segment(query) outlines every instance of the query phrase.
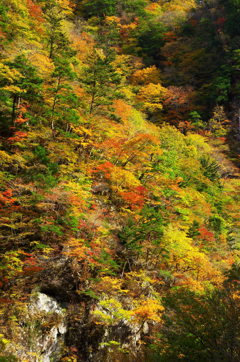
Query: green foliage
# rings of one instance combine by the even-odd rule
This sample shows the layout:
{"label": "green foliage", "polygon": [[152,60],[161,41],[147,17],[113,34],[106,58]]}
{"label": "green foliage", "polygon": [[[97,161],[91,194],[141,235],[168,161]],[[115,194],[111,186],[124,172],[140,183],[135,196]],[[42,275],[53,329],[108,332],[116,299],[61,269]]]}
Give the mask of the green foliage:
{"label": "green foliage", "polygon": [[[0,322],[5,334],[0,336],[1,358],[11,360],[6,351],[14,354],[17,346],[20,360],[39,357],[28,355],[34,332],[39,335],[41,315],[29,322],[31,294],[34,289],[47,290],[66,302],[67,318],[70,327],[67,339],[71,349],[69,360],[89,360],[105,346],[104,359],[123,360],[124,344],[131,344],[131,336],[139,338],[139,351],[145,334],[152,338],[154,351],[153,360],[172,361],[208,361],[216,359],[218,345],[221,359],[229,360],[230,349],[238,361],[238,333],[230,334],[238,322],[235,312],[239,299],[237,286],[239,249],[238,233],[239,229],[239,172],[226,157],[228,150],[224,140],[230,126],[227,115],[232,102],[239,93],[239,59],[238,38],[231,33],[236,26],[229,23],[229,19],[237,20],[234,12],[239,4],[230,1],[228,10],[225,2],[195,4],[192,0],[166,2],[138,0],[85,0],[72,2],[67,0],[2,0],[0,7],[0,118],[1,124],[0,185]],[[44,318],[43,332],[47,334],[54,321]],[[230,178],[222,179],[226,162]],[[226,284],[227,275],[231,275],[233,285]],[[88,338],[82,344],[80,332]],[[120,327],[120,333],[114,333],[114,326]],[[155,330],[160,333],[155,341]],[[145,346],[150,343],[146,337]]]}
{"label": "green foliage", "polygon": [[141,212],[139,220],[137,224],[136,221],[130,219],[119,234],[120,239],[127,249],[133,250],[137,250],[142,251],[140,250],[144,247],[141,243],[145,240],[150,240],[154,244],[159,245],[161,241],[161,238],[163,234],[163,228],[164,222],[162,218],[160,208],[158,205],[156,207],[152,206],[146,206]]}
{"label": "green foliage", "polygon": [[143,57],[147,65],[156,63],[160,57],[160,50],[164,43],[164,34],[167,30],[164,24],[161,23],[150,18],[146,20],[142,19],[136,35],[138,43],[138,54]]}
{"label": "green foliage", "polygon": [[219,173],[220,167],[218,163],[213,159],[209,158],[211,157],[204,156],[200,160],[203,170],[203,175],[210,179],[212,181],[214,181],[220,178],[220,174]]}
{"label": "green foliage", "polygon": [[[115,70],[112,65],[114,58],[114,51],[107,51],[106,55],[102,49],[97,49],[88,57],[88,65],[84,68],[82,83],[83,81],[83,86],[89,96],[89,103],[88,108],[90,114],[96,113],[99,108],[110,105],[117,94],[117,86],[120,82],[120,77]],[[111,92],[109,92],[109,87],[113,88]]]}
{"label": "green foliage", "polygon": [[[181,355],[181,359],[195,361],[208,361],[218,359],[227,360],[232,358],[237,361],[239,354],[238,330],[239,318],[236,316],[239,300],[237,296],[239,292],[235,290],[235,286],[230,284],[222,290],[210,292],[202,297],[189,292],[175,291],[169,296],[165,298],[165,302],[171,309],[175,319],[166,317],[164,321],[164,326],[160,336],[160,349],[158,350],[159,356],[153,359],[153,361],[170,361],[178,359]],[[163,346],[167,346],[162,349]]]}
{"label": "green foliage", "polygon": [[116,0],[103,0],[105,1],[98,0],[94,0],[86,1],[87,0],[83,1],[81,5],[84,16],[87,18],[94,16],[96,17],[98,16],[102,17],[115,15],[116,13],[116,7],[117,3]]}
{"label": "green foliage", "polygon": [[0,362],[16,362],[17,360],[17,358],[13,356],[9,355],[6,357],[1,357],[0,355]]}
{"label": "green foliage", "polygon": [[2,120],[2,128],[6,133],[6,129],[11,124],[13,125],[17,116],[17,109],[22,104],[31,105],[33,110],[37,102],[42,101],[42,80],[38,74],[36,69],[27,59],[24,55],[19,55],[12,61],[8,61],[1,65],[3,70],[0,74],[0,99],[3,105],[0,111],[0,116]]}
{"label": "green foliage", "polygon": [[81,9],[80,10],[86,18],[93,17],[99,17],[103,18],[107,16],[111,16],[122,15],[123,13],[133,15],[135,16],[144,15],[144,8],[147,4],[147,0],[134,0],[130,2],[126,0],[91,0],[89,1],[83,0],[77,5],[77,9]]}

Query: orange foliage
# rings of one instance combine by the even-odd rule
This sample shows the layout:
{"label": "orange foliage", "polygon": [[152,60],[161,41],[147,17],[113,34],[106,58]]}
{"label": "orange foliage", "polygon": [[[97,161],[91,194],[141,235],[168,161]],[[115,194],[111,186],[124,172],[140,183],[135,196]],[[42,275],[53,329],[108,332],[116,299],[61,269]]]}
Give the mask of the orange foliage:
{"label": "orange foliage", "polygon": [[[182,87],[170,86],[167,91],[163,103],[167,121],[173,124],[177,124],[180,122],[186,122],[192,107],[194,95],[193,89],[190,87]],[[188,127],[187,124],[183,127],[185,128]]]}
{"label": "orange foliage", "polygon": [[82,61],[86,61],[87,57],[92,53],[94,45],[95,44],[93,39],[88,33],[84,32],[82,32],[80,36],[76,36],[76,34],[72,35],[72,37],[71,38],[73,47],[77,50],[77,57]]}
{"label": "orange foliage", "polygon": [[139,322],[143,323],[148,320],[151,320],[156,322],[160,322],[161,320],[161,315],[164,310],[164,307],[157,301],[153,299],[148,299],[144,301],[142,301],[141,305],[134,309],[131,314],[133,315],[134,319],[135,319]]}
{"label": "orange foliage", "polygon": [[164,35],[164,37],[165,41],[169,42],[177,39],[177,38],[176,34],[172,31],[168,31],[170,32],[166,32]]}
{"label": "orange foliage", "polygon": [[15,122],[15,124],[21,124],[27,122],[28,119],[26,119],[24,118],[22,113],[20,113],[16,119]]}
{"label": "orange foliage", "polygon": [[10,206],[14,204],[16,200],[17,199],[12,198],[13,194],[13,191],[11,189],[7,189],[6,191],[0,193],[0,204],[1,204],[5,206]]}
{"label": "orange foliage", "polygon": [[5,39],[6,38],[6,34],[0,29],[0,38]]}
{"label": "orange foliage", "polygon": [[40,267],[36,258],[32,256],[24,260],[24,264],[23,269],[24,274],[31,274],[39,272],[43,270],[43,267]]}
{"label": "orange foliage", "polygon": [[111,162],[107,161],[102,164],[96,167],[90,171],[93,174],[99,174],[97,173],[103,174],[105,178],[109,179],[111,174],[111,171],[114,166]]}
{"label": "orange foliage", "polygon": [[161,8],[159,4],[155,3],[150,3],[145,9],[150,12],[155,13],[157,13]]}
{"label": "orange foliage", "polygon": [[14,131],[14,136],[8,138],[8,141],[11,143],[19,142],[27,138],[28,134],[25,132],[20,131],[16,131],[15,133]]}
{"label": "orange foliage", "polygon": [[119,117],[124,121],[126,121],[131,114],[132,112],[132,107],[126,103],[122,100],[118,99],[113,102],[113,107],[115,111],[115,114]]}
{"label": "orange foliage", "polygon": [[29,12],[30,16],[35,19],[39,22],[42,23],[44,20],[41,7],[37,4],[36,4],[31,0],[27,0],[27,5]]}
{"label": "orange foliage", "polygon": [[122,25],[121,28],[120,33],[123,38],[125,38],[129,37],[131,32],[137,27],[137,22],[133,22],[131,23],[126,25]]}
{"label": "orange foliage", "polygon": [[147,193],[147,189],[145,187],[141,186],[136,186],[138,187],[134,187],[133,190],[120,193],[122,197],[129,205],[132,210],[141,209],[144,205],[145,198]]}
{"label": "orange foliage", "polygon": [[200,234],[200,239],[202,239],[204,241],[208,241],[212,242],[215,241],[214,233],[213,233],[205,228],[204,226],[203,226],[198,229],[198,230]]}

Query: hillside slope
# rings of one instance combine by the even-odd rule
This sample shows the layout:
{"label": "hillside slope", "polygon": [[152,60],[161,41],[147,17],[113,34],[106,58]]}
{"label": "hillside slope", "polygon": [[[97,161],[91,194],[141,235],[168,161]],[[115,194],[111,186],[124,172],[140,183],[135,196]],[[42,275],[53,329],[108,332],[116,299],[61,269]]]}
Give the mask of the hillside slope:
{"label": "hillside slope", "polygon": [[[218,99],[210,86],[204,88],[206,75],[201,69],[213,61],[195,48],[202,22],[192,22],[205,8],[190,1],[179,4],[177,0],[166,3],[141,0],[128,1],[98,0],[70,2],[66,0],[2,0],[0,7],[0,34],[1,44],[0,67],[0,240],[1,250],[0,273],[0,361],[215,361],[217,351],[221,350],[223,361],[239,361],[239,320],[235,313],[239,303],[239,170],[224,153],[231,129],[235,130],[234,116],[226,106],[228,98]],[[214,25],[219,12],[218,5],[211,20]],[[212,102],[205,101],[207,91]],[[194,323],[197,329],[186,328]],[[197,27],[195,34],[190,26]],[[221,312],[221,324],[217,319]]]}

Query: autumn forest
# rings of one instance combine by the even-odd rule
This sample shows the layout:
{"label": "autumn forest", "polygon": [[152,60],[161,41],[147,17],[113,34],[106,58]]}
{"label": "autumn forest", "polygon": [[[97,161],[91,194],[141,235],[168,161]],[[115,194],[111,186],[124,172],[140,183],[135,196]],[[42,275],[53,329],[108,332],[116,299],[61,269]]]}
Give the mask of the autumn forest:
{"label": "autumn forest", "polygon": [[240,0],[0,0],[0,331],[0,362],[240,362],[240,213],[240,43]]}

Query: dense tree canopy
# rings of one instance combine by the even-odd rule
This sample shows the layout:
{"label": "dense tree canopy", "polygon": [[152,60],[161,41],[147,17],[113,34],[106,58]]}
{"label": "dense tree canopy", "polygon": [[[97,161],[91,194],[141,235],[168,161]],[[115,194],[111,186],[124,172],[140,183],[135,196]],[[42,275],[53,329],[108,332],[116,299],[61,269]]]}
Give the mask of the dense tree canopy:
{"label": "dense tree canopy", "polygon": [[2,0],[0,7],[0,206],[0,360],[41,361],[41,344],[35,340],[59,322],[60,316],[48,313],[31,316],[31,306],[37,293],[41,291],[55,298],[65,309],[68,330],[57,361],[128,361],[140,360],[153,361],[239,361],[239,354],[239,246],[239,161],[238,157],[240,106],[239,100],[240,82],[239,3],[232,0],[196,1],[102,0],[77,1],[59,0]]}

